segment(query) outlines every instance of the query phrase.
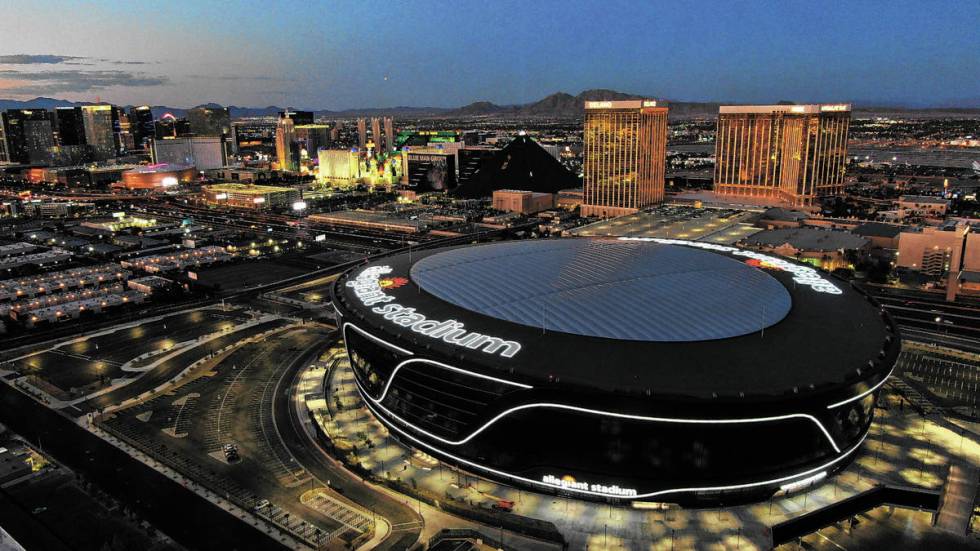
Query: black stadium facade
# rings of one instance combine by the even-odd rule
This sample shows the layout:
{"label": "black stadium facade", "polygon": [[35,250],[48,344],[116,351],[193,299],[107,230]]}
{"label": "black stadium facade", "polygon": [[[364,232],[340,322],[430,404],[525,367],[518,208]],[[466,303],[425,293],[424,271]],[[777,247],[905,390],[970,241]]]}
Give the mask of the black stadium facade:
{"label": "black stadium facade", "polygon": [[806,265],[747,250],[707,243],[652,238],[572,239],[499,242],[392,256],[348,271],[334,284],[334,301],[357,384],[368,408],[401,441],[470,472],[523,487],[592,499],[723,503],[760,498],[823,478],[846,465],[867,436],[878,392],[893,368],[901,344],[888,316],[861,292]]}

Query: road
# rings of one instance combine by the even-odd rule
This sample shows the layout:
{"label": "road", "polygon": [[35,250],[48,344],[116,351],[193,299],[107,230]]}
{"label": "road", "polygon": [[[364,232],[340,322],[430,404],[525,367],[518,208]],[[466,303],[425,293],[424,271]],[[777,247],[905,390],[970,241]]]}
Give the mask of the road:
{"label": "road", "polygon": [[30,441],[36,446],[70,468],[83,474],[188,549],[271,550],[283,548],[280,544],[260,531],[240,520],[76,424],[73,420],[35,401],[8,385],[0,384],[0,422]]}
{"label": "road", "polygon": [[262,332],[288,324],[288,320],[273,320],[218,337],[208,342],[185,351],[161,363],[134,381],[119,388],[95,397],[72,407],[72,411],[80,415],[102,409],[112,405],[117,404],[151,390],[172,379],[191,364],[214,351],[235,343]]}
{"label": "road", "polygon": [[[345,497],[385,518],[394,527],[404,527],[393,532],[377,549],[382,550],[394,550],[407,549],[418,540],[422,528],[419,516],[414,509],[372,488],[348,471],[331,460],[325,451],[304,429],[293,402],[293,397],[296,392],[297,376],[305,361],[296,361],[282,376],[289,382],[288,389],[280,391],[275,397],[274,412],[278,429],[283,442],[299,463],[316,478],[322,481],[329,481],[331,487],[339,489]],[[316,349],[317,353],[327,348],[333,342],[326,342]],[[316,357],[311,354],[306,360]]]}

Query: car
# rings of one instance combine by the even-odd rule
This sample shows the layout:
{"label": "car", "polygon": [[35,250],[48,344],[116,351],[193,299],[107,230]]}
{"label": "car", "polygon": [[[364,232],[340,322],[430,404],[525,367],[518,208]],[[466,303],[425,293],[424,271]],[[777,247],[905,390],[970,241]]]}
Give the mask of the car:
{"label": "car", "polygon": [[226,459],[229,463],[238,461],[240,458],[237,446],[234,444],[229,443],[223,447],[223,451]]}
{"label": "car", "polygon": [[259,511],[265,508],[270,506],[270,502],[266,499],[261,499],[254,507],[254,511]]}

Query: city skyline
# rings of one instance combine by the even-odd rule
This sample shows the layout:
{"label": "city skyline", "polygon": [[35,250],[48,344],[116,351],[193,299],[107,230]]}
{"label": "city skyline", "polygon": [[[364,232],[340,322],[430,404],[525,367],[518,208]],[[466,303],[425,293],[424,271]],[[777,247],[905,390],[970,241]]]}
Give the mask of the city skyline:
{"label": "city skyline", "polygon": [[[42,96],[81,101],[192,106],[209,102],[248,106],[274,105],[337,110],[396,106],[457,107],[481,100],[506,105],[529,103],[558,91],[606,88],[668,100],[746,103],[847,101],[859,105],[980,107],[980,61],[975,56],[955,54],[976,41],[980,5],[949,2],[941,9],[909,3],[891,6],[887,11],[872,2],[848,7],[848,12],[801,3],[701,3],[696,13],[679,4],[651,7],[580,2],[526,6],[504,1],[485,7],[468,2],[437,14],[411,6],[342,3],[338,5],[281,4],[274,12],[261,11],[261,4],[197,5],[181,2],[151,7],[110,2],[89,6],[68,19],[56,16],[70,5],[54,1],[9,10],[12,18],[44,18],[44,26],[22,25],[9,29],[9,42],[0,53],[0,98],[24,99]],[[117,25],[120,18],[145,24]]]}

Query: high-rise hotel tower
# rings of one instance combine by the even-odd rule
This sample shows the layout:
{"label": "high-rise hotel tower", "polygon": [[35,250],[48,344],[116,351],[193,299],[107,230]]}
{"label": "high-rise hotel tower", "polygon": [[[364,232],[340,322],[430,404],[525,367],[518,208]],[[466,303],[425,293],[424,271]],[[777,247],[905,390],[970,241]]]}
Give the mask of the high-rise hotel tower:
{"label": "high-rise hotel tower", "polygon": [[584,174],[582,215],[607,217],[618,216],[635,212],[643,207],[663,201],[668,108],[652,100],[627,100],[623,101],[587,101],[585,107],[583,165]]}
{"label": "high-rise hotel tower", "polygon": [[812,205],[817,198],[843,194],[847,151],[847,141],[851,107],[847,104],[806,105],[721,106],[718,119],[715,152],[714,190],[721,195],[752,198],[801,206]]}

